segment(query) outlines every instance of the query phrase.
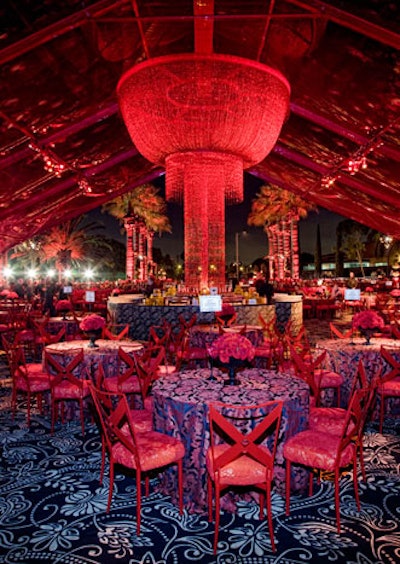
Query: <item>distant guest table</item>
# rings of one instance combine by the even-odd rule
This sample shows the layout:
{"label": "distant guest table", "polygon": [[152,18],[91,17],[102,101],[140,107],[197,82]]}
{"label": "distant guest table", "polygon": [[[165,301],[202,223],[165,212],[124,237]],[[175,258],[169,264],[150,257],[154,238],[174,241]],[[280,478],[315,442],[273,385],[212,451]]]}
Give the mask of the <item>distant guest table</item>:
{"label": "distant guest table", "polygon": [[[191,346],[204,348],[208,346],[217,338],[221,335],[219,328],[215,325],[195,325],[190,330],[190,344]],[[229,327],[223,327],[223,333],[238,333],[242,332],[245,337],[249,339],[254,346],[259,346],[263,340],[262,326],[252,325],[236,325]]]}
{"label": "distant guest table", "polygon": [[390,349],[391,354],[400,362],[400,340],[385,338],[372,337],[369,345],[365,345],[365,338],[343,339],[335,339],[321,340],[316,343],[317,352],[326,350],[327,354],[326,360],[327,364],[326,367],[340,374],[345,378],[344,383],[341,389],[341,398],[342,406],[346,407],[349,400],[349,396],[353,380],[356,374],[359,360],[361,359],[366,370],[367,378],[370,380],[382,364],[383,370],[383,374],[389,371],[389,367],[386,361],[382,362],[380,351],[381,346]]}
{"label": "distant guest table", "polygon": [[82,348],[84,353],[84,361],[90,375],[94,376],[97,370],[99,363],[103,362],[105,377],[113,376],[117,369],[118,359],[118,349],[121,347],[128,352],[135,352],[142,349],[143,345],[137,341],[125,340],[113,340],[99,339],[95,342],[100,346],[97,348],[89,348],[89,340],[82,340],[66,341],[53,344],[46,347],[60,351],[64,354],[67,362],[70,350]]}
{"label": "distant guest table", "polygon": [[56,317],[52,317],[47,321],[46,326],[47,330],[52,334],[57,334],[64,326],[66,331],[66,338],[68,341],[68,337],[73,337],[78,331],[78,324],[75,319],[68,317],[65,320],[61,315]]}
{"label": "distant guest table", "polygon": [[[182,439],[185,445],[186,452],[184,460],[184,498],[185,508],[192,512],[205,512],[207,507],[206,466],[206,452],[209,445],[208,402],[219,401],[241,405],[250,405],[262,403],[271,400],[284,400],[280,440],[277,450],[275,472],[275,486],[280,493],[284,493],[285,474],[282,450],[284,441],[296,433],[307,428],[309,409],[309,388],[304,381],[286,374],[281,374],[271,371],[255,369],[247,369],[237,373],[241,383],[236,386],[223,386],[228,376],[214,369],[215,380],[210,380],[210,369],[197,369],[173,374],[159,379],[154,383],[152,393],[154,397],[155,426],[157,430]],[[176,470],[172,468],[163,474],[161,486],[164,492],[172,496],[176,496]],[[295,468],[292,477],[295,489],[303,488],[307,478],[304,472]]]}

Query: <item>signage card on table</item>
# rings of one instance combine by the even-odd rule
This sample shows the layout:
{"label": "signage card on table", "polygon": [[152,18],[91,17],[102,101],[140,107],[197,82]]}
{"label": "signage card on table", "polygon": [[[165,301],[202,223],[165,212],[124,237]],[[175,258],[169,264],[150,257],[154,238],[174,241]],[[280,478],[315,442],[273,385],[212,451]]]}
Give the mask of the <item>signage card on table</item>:
{"label": "signage card on table", "polygon": [[200,295],[199,298],[200,312],[204,313],[207,312],[217,312],[222,310],[222,300],[221,295]]}

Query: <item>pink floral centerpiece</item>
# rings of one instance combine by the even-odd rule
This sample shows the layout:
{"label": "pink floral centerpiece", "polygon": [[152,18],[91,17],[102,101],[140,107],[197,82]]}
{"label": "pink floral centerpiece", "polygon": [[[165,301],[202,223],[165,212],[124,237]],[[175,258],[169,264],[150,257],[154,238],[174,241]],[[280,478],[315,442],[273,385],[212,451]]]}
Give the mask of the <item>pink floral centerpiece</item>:
{"label": "pink floral centerpiece", "polygon": [[238,380],[235,379],[235,369],[244,363],[244,361],[252,361],[255,355],[255,349],[250,340],[243,336],[237,333],[227,333],[217,338],[212,344],[209,351],[212,358],[218,358],[220,361],[228,366],[229,376],[228,384],[233,385],[238,384]]}
{"label": "pink floral centerpiece", "polygon": [[99,346],[95,344],[95,340],[100,337],[102,330],[105,326],[105,318],[97,314],[91,314],[84,317],[80,323],[79,326],[81,330],[88,334],[90,340],[89,347],[91,348]]}
{"label": "pink floral centerpiece", "polygon": [[61,312],[63,315],[63,319],[67,318],[66,317],[65,315],[67,312],[72,310],[72,304],[69,300],[63,299],[62,300],[58,300],[55,307],[57,312]]}
{"label": "pink floral centerpiece", "polygon": [[366,310],[358,313],[354,315],[352,324],[354,328],[358,329],[366,338],[366,344],[370,344],[370,339],[373,333],[384,327],[384,321],[382,317],[376,312],[372,310]]}
{"label": "pink floral centerpiece", "polygon": [[19,298],[19,296],[16,292],[8,290],[9,289],[4,289],[3,291],[2,289],[1,295],[8,299],[15,299]]}

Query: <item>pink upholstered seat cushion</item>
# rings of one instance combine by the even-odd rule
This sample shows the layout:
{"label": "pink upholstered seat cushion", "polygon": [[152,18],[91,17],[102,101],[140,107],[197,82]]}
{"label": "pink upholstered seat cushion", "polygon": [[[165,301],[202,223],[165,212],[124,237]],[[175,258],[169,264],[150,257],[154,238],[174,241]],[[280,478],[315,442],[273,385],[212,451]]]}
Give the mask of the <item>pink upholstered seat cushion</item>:
{"label": "pink upholstered seat cushion", "polygon": [[[236,485],[253,485],[257,483],[263,483],[270,480],[266,473],[266,467],[248,456],[244,455],[225,466],[220,469],[220,481],[221,485],[227,485],[231,484]],[[206,461],[207,469],[210,475],[214,475],[214,465],[210,447],[207,452]],[[214,447],[214,455],[216,459],[231,446],[222,444]],[[264,450],[268,453],[267,449]],[[259,448],[263,448],[261,445]]]}
{"label": "pink upholstered seat cushion", "polygon": [[[136,433],[145,433],[153,430],[153,420],[152,413],[146,409],[134,409],[130,411],[131,418],[133,422]],[[123,428],[125,427],[128,433],[128,424],[125,424]]]}
{"label": "pink upholstered seat cushion", "polygon": [[104,382],[104,386],[107,391],[112,392],[135,393],[140,394],[141,392],[139,381],[136,376],[133,376],[123,382],[119,383],[118,377],[114,377],[106,378]]}
{"label": "pink upholstered seat cushion", "polygon": [[[183,444],[179,440],[164,434],[153,431],[147,433],[139,434],[136,437],[141,466],[142,471],[146,471],[173,463],[182,458],[185,452]],[[112,446],[112,452],[115,462],[131,468],[136,468],[136,464],[132,452],[119,442]]]}
{"label": "pink upholstered seat cushion", "polygon": [[318,431],[340,436],[343,431],[343,426],[346,416],[346,410],[341,408],[319,407],[315,408],[310,409],[309,420],[309,430]]}
{"label": "pink upholstered seat cushion", "polygon": [[176,372],[176,367],[172,365],[160,365],[157,370],[157,376],[162,376],[174,373]]}
{"label": "pink upholstered seat cushion", "polygon": [[320,387],[325,388],[341,386],[344,382],[344,377],[339,374],[328,370],[322,369],[317,369],[314,373],[316,378],[320,383]]}
{"label": "pink upholstered seat cushion", "polygon": [[68,399],[79,399],[82,397],[86,397],[90,394],[89,383],[87,380],[82,380],[83,384],[82,388],[68,381],[63,381],[52,388],[52,392],[53,398],[57,400]]}
{"label": "pink upholstered seat cushion", "polygon": [[397,377],[393,379],[386,382],[379,387],[379,391],[381,391],[382,390],[384,395],[393,396],[400,396],[400,377]]}
{"label": "pink upholstered seat cushion", "polygon": [[39,374],[46,375],[47,377],[47,373],[43,368],[43,367],[42,363],[27,363],[25,366],[29,375],[34,374]]}
{"label": "pink upholstered seat cushion", "polygon": [[[308,430],[303,431],[288,439],[284,445],[284,457],[295,463],[315,468],[320,468],[334,472],[337,452],[340,440],[340,437],[322,432]],[[340,461],[340,466],[345,468],[352,460],[355,446],[351,443],[343,450]]]}
{"label": "pink upholstered seat cushion", "polygon": [[46,374],[41,375],[29,376],[29,384],[24,378],[16,377],[16,385],[18,389],[27,392],[29,388],[31,392],[37,392],[35,393],[46,391],[50,389],[50,382],[49,378]]}

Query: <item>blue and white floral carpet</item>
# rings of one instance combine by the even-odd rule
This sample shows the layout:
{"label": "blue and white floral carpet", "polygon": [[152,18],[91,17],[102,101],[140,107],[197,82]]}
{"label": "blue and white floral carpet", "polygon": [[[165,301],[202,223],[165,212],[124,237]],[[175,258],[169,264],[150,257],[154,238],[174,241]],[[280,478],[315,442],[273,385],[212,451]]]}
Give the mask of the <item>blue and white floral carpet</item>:
{"label": "blue and white floral carpet", "polygon": [[200,563],[285,564],[327,563],[350,564],[394,564],[400,562],[400,420],[388,422],[382,436],[374,423],[369,425],[365,437],[365,451],[368,479],[366,483],[360,480],[361,512],[356,511],[351,476],[345,477],[341,483],[342,534],[337,535],[333,501],[333,487],[331,483],[315,484],[313,497],[292,497],[291,516],[285,517],[284,500],[277,494],[273,495],[274,526],[277,551],[272,553],[266,521],[258,521],[258,506],[250,503],[241,505],[235,514],[224,512],[221,518],[218,555],[214,556],[212,548],[214,530],[207,517],[185,513],[181,516],[169,498],[155,492],[156,480],[152,481],[150,497],[143,497],[141,535],[136,536],[136,491],[134,478],[117,473],[111,512],[106,514],[108,480],[99,486],[100,442],[96,426],[88,423],[86,435],[82,437],[79,424],[71,423],[59,426],[51,437],[48,417],[34,416],[29,430],[26,425],[25,404],[20,404],[16,419],[12,421],[9,408],[10,390],[4,383],[0,390],[0,564],[28,564],[41,562],[71,564],[168,564]]}

